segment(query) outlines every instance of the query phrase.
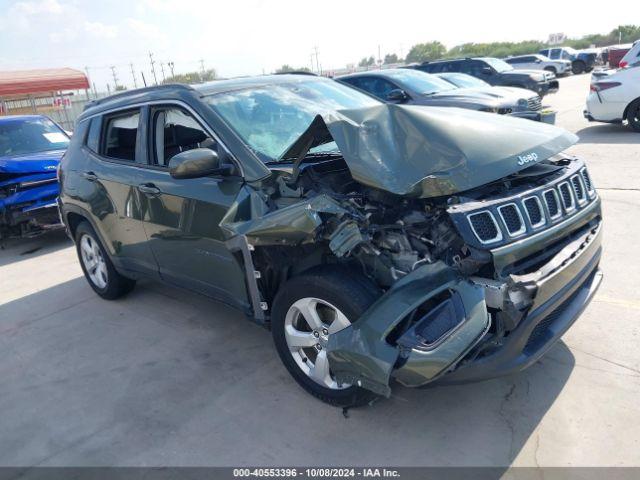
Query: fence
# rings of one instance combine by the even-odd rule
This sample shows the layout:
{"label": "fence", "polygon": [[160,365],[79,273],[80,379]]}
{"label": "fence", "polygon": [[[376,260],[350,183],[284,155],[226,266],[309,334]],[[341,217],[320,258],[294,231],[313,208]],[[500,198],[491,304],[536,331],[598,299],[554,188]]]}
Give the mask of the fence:
{"label": "fence", "polygon": [[85,92],[81,93],[66,93],[57,95],[55,94],[44,96],[28,96],[23,98],[19,98],[0,100],[0,115],[19,115],[38,114],[48,116],[66,130],[73,131],[76,120],[83,110],[88,101],[97,98],[103,98],[107,94],[90,95],[90,99]]}

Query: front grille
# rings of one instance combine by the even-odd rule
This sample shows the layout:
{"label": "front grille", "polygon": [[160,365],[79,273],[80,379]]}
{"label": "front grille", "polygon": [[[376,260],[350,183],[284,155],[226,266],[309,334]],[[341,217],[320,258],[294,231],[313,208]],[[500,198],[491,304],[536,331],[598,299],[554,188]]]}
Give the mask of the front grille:
{"label": "front grille", "polygon": [[536,96],[529,98],[527,102],[528,104],[528,109],[532,111],[537,111],[542,109],[542,104],[540,96],[536,95]]}
{"label": "front grille", "polygon": [[512,203],[499,207],[500,216],[504,222],[508,232],[511,236],[515,236],[524,233],[526,229],[524,222],[520,213],[516,205]]}
{"label": "front grille", "polygon": [[473,213],[467,217],[475,234],[481,242],[486,243],[501,240],[502,236],[494,217],[492,213],[488,211]]}
{"label": "front grille", "polygon": [[575,175],[571,177],[571,180],[578,203],[582,203],[586,200],[586,196],[584,188],[581,180],[579,175]]}
{"label": "front grille", "polygon": [[542,206],[538,197],[529,197],[524,200],[524,204],[526,213],[533,228],[536,228],[545,224],[544,214],[542,210]]}
{"label": "front grille", "polygon": [[545,203],[546,203],[549,214],[552,219],[558,217],[560,214],[560,208],[557,193],[553,190],[548,190],[544,192]]}
{"label": "front grille", "polygon": [[590,176],[586,168],[581,169],[581,174],[585,185],[588,192],[591,193],[594,191],[593,188],[591,181]]}
{"label": "front grille", "polygon": [[575,207],[573,196],[568,182],[564,182],[560,184],[559,188],[562,200],[563,206],[567,212],[572,211]]}

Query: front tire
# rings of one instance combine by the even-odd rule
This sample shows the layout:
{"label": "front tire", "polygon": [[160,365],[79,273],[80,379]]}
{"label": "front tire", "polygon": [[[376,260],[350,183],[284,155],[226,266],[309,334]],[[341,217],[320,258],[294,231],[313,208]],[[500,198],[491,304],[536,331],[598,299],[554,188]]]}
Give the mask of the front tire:
{"label": "front tire", "polygon": [[555,67],[549,66],[547,67],[545,67],[544,70],[553,73],[555,75],[557,75],[557,71]]}
{"label": "front tire", "polygon": [[108,300],[113,300],[119,298],[128,293],[135,287],[135,281],[123,276],[117,272],[107,253],[94,230],[88,222],[84,221],[77,226],[75,233],[75,240],[76,248],[79,260],[86,279],[94,291],[101,297]]}
{"label": "front tire", "polygon": [[630,127],[636,132],[640,132],[640,99],[636,99],[636,100],[632,102],[627,111],[626,117]]}
{"label": "front tire", "polygon": [[348,326],[363,314],[366,309],[379,297],[380,293],[376,287],[364,277],[341,267],[334,266],[318,267],[291,279],[281,287],[273,303],[271,326],[275,345],[282,362],[298,384],[315,397],[334,406],[345,407],[353,407],[365,405],[378,397],[374,393],[354,385],[341,385],[337,383],[331,371],[326,351],[326,344],[330,336]]}

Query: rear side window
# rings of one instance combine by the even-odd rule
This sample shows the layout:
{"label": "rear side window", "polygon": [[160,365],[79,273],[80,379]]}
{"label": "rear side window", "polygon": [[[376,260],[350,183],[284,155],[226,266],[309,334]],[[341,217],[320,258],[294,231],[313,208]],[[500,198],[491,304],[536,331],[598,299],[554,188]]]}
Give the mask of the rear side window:
{"label": "rear side window", "polygon": [[104,124],[105,122],[102,154],[107,157],[119,160],[135,162],[135,157],[138,129],[140,114],[138,110],[126,112],[104,117]]}
{"label": "rear side window", "polygon": [[86,145],[92,152],[99,153],[101,117],[96,117],[91,119],[86,139]]}

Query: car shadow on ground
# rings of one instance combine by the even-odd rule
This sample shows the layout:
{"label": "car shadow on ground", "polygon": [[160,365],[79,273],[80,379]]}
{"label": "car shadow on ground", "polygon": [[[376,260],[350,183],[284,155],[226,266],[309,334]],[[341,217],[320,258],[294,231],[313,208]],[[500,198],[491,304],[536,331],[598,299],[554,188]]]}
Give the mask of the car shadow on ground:
{"label": "car shadow on ground", "polygon": [[67,248],[73,244],[62,228],[54,231],[47,232],[37,236],[29,238],[12,238],[0,240],[0,267],[8,264],[50,253],[63,248]]}
{"label": "car shadow on ground", "polygon": [[5,354],[0,366],[3,394],[0,398],[0,431],[12,432],[0,438],[0,465],[272,465],[507,466],[513,462],[563,388],[576,362],[568,348],[560,342],[538,363],[517,376],[473,384],[412,390],[394,384],[392,397],[343,414],[342,410],[321,403],[298,387],[278,359],[268,331],[252,323],[232,309],[207,298],[150,282],[142,282],[129,296],[111,303],[98,298],[80,277],[0,306],[0,349]]}
{"label": "car shadow on ground", "polygon": [[626,125],[618,124],[595,124],[584,128],[576,132],[580,139],[578,143],[583,144],[640,144],[640,133],[634,131]]}

